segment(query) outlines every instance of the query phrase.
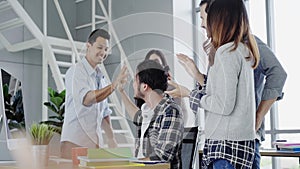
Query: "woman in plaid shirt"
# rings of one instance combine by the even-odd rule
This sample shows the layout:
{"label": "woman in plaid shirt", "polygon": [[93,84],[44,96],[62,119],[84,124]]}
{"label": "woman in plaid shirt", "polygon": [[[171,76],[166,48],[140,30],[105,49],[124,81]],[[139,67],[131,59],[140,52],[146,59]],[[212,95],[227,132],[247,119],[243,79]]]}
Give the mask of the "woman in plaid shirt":
{"label": "woman in plaid shirt", "polygon": [[[253,161],[255,149],[254,145],[255,133],[255,105],[254,86],[253,69],[258,65],[259,59],[259,55],[257,45],[252,34],[251,34],[246,10],[242,0],[215,0],[213,3],[209,2],[206,8],[207,16],[207,28],[202,22],[202,27],[206,28],[209,40],[203,48],[208,49],[209,63],[210,67],[206,79],[200,72],[193,72],[201,75],[199,82],[206,88],[197,88],[190,93],[190,106],[196,114],[199,108],[203,108],[206,114],[205,131],[205,135],[206,139],[203,151],[203,157],[202,168],[244,168],[251,169]],[[179,59],[184,62],[187,57],[183,55],[178,55]],[[186,93],[187,89],[182,87],[182,93]]]}

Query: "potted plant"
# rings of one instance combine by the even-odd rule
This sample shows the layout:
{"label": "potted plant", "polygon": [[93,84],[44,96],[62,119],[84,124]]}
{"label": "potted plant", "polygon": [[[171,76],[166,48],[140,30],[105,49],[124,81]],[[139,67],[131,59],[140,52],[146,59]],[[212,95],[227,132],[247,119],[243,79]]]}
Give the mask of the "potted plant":
{"label": "potted plant", "polygon": [[56,130],[47,124],[41,124],[33,123],[30,128],[29,131],[31,137],[32,147],[33,159],[35,160],[34,163],[35,167],[39,168],[40,167],[46,166],[48,164],[49,154],[49,147],[48,145],[53,136]]}
{"label": "potted plant", "polygon": [[61,92],[59,92],[49,87],[48,90],[50,100],[49,102],[45,102],[44,105],[48,107],[55,115],[49,117],[50,120],[40,122],[50,125],[53,129],[54,128],[57,133],[61,134],[62,127],[64,119],[65,107],[65,90],[64,90]]}
{"label": "potted plant", "polygon": [[30,128],[30,132],[32,144],[35,145],[48,145],[54,134],[55,130],[55,129],[50,126],[46,124],[41,124],[33,123]]}

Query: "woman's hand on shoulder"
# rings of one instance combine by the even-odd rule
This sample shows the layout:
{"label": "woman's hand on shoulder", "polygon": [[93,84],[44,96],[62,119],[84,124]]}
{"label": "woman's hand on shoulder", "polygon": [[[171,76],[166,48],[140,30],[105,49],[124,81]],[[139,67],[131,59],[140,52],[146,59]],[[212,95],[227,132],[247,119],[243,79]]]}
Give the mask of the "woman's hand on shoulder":
{"label": "woman's hand on shoulder", "polygon": [[174,98],[177,98],[188,97],[190,93],[190,90],[187,88],[181,85],[180,85],[173,81],[169,80],[168,83],[170,85],[174,87],[174,89],[169,91],[165,91],[166,94],[168,94]]}

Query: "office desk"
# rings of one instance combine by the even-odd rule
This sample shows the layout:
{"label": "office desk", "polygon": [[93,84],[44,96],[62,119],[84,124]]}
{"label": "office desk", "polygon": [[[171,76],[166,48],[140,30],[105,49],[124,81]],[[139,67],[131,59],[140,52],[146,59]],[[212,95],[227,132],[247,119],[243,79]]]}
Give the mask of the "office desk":
{"label": "office desk", "polygon": [[[100,168],[103,169],[170,169],[170,165],[165,163],[163,164],[146,165],[144,166],[136,166],[114,167],[110,167]],[[85,169],[77,166],[73,166],[73,164],[71,163],[60,163],[58,164],[53,162],[49,162],[48,166],[43,169]],[[2,163],[1,165],[0,163],[0,169],[23,169],[22,167],[18,167],[14,164],[6,164]]]}
{"label": "office desk", "polygon": [[274,149],[264,149],[260,151],[261,156],[279,157],[297,157],[299,161],[299,166],[300,164],[300,151],[299,153],[287,152],[288,151],[282,152],[278,151]]}
{"label": "office desk", "polygon": [[261,156],[265,156],[278,157],[300,157],[300,151],[299,153],[287,152],[288,151],[282,152],[278,151],[274,149],[264,149],[260,150],[260,152]]}

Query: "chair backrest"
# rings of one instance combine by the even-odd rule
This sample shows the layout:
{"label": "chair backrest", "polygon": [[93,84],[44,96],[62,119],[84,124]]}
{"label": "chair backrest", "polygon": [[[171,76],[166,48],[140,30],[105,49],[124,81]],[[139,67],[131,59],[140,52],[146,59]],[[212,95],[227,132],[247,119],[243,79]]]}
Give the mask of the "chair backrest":
{"label": "chair backrest", "polygon": [[184,128],[184,133],[183,138],[181,155],[182,163],[182,169],[192,169],[194,164],[198,146],[197,141],[198,143],[198,127],[191,127],[189,128]]}

